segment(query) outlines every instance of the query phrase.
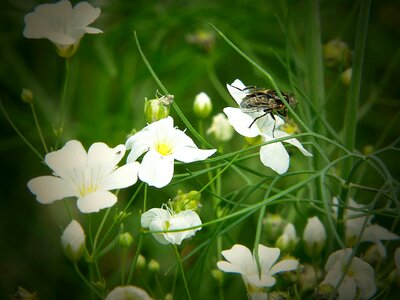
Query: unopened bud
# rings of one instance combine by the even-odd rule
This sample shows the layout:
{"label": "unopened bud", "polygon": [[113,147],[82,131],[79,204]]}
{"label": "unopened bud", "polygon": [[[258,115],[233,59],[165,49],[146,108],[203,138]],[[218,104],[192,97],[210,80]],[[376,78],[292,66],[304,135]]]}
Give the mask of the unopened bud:
{"label": "unopened bud", "polygon": [[285,222],[282,217],[278,214],[273,214],[269,213],[263,220],[264,229],[267,237],[271,242],[276,240],[278,236],[282,233],[284,228]]}
{"label": "unopened bud", "polygon": [[217,269],[213,269],[212,271],[211,269],[211,274],[214,279],[216,280],[219,285],[222,285],[224,276],[223,272]]}
{"label": "unopened bud", "polygon": [[319,255],[323,249],[325,245],[326,239],[326,232],[324,227],[318,217],[314,216],[314,217],[308,219],[306,226],[303,233],[304,244],[306,253],[311,257]]}
{"label": "unopened bud", "polygon": [[128,248],[132,245],[134,240],[132,236],[129,232],[124,232],[119,235],[119,242],[120,246],[124,248]]}
{"label": "unopened bud", "polygon": [[297,244],[299,239],[298,239],[294,225],[292,223],[288,223],[285,227],[284,231],[283,231],[282,235],[279,236],[275,244],[275,245],[283,251],[289,253],[293,251]]}
{"label": "unopened bud", "polygon": [[209,134],[213,135],[215,139],[221,142],[225,142],[231,139],[233,135],[234,131],[233,127],[230,124],[228,120],[225,115],[226,114],[220,113],[213,117],[211,127],[207,130],[207,134]]}
{"label": "unopened bud", "polygon": [[338,39],[334,39],[325,44],[323,48],[323,55],[327,65],[330,67],[333,67],[337,65],[342,65],[346,66],[349,64],[350,60],[351,52],[347,44],[344,42]]}
{"label": "unopened bud", "polygon": [[136,264],[137,268],[142,269],[144,268],[146,264],[146,260],[144,256],[140,254],[139,255],[137,259],[137,263]]}
{"label": "unopened bud", "polygon": [[145,104],[144,109],[146,121],[149,124],[167,117],[169,116],[170,108],[170,106],[175,96],[171,95],[167,95],[159,98],[149,100],[145,99]]}
{"label": "unopened bud", "polygon": [[28,89],[24,88],[23,87],[21,94],[21,99],[25,102],[31,104],[33,102],[34,96],[32,91]]}
{"label": "unopened bud", "polygon": [[72,220],[68,226],[65,229],[61,237],[62,247],[67,258],[73,262],[79,261],[84,252],[85,246],[85,234],[83,229],[79,223],[75,220]]}
{"label": "unopened bud", "polygon": [[341,77],[343,85],[348,86],[350,85],[352,76],[352,68],[348,68],[342,73]]}
{"label": "unopened bud", "polygon": [[148,269],[152,272],[153,272],[157,273],[160,269],[160,265],[156,260],[152,259],[148,264]]}
{"label": "unopened bud", "polygon": [[197,95],[196,94],[195,100],[193,106],[194,114],[199,118],[203,119],[207,118],[210,114],[212,110],[212,103],[210,98],[206,93],[202,92]]}

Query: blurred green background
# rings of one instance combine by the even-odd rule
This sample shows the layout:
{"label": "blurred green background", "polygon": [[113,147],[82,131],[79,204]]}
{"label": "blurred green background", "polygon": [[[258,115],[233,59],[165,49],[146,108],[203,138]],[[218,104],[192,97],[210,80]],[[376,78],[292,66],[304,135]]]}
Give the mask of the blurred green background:
{"label": "blurred green background", "polygon": [[[145,124],[143,112],[144,97],[153,98],[158,87],[140,57],[133,35],[135,29],[145,54],[159,77],[189,120],[193,120],[192,105],[195,95],[204,90],[213,100],[213,115],[221,112],[223,107],[234,105],[224,87],[238,77],[247,84],[270,88],[266,79],[219,37],[209,24],[214,24],[252,58],[272,74],[282,90],[289,90],[295,93],[301,106],[306,104],[304,87],[310,86],[303,69],[307,54],[304,49],[306,33],[304,26],[305,1],[201,1],[91,1],[102,10],[100,17],[91,25],[104,31],[102,35],[86,35],[71,60],[71,78],[67,96],[68,114],[61,144],[70,139],[79,139],[87,149],[93,142],[102,141],[113,147],[124,142],[128,134],[134,129],[140,130]],[[59,239],[62,230],[69,222],[62,202],[47,206],[39,204],[26,187],[27,181],[36,176],[48,174],[48,170],[22,141],[2,114],[0,150],[2,176],[0,187],[0,299],[6,299],[16,292],[18,285],[37,293],[40,299],[87,299],[87,290],[76,276],[72,267],[62,254]],[[31,143],[44,154],[34,123],[30,107],[19,98],[23,87],[31,89],[35,97],[35,106],[46,141],[51,145],[55,139],[51,129],[56,121],[64,73],[64,61],[56,55],[52,44],[47,40],[26,39],[22,36],[24,15],[43,2],[20,0],[3,0],[0,12],[1,27],[0,62],[0,94],[3,105],[18,128]],[[356,148],[362,151],[366,145],[386,145],[399,136],[400,80],[399,61],[400,3],[394,0],[372,1],[360,104],[362,114],[359,123]],[[320,1],[322,44],[339,37],[352,48],[354,44],[359,1]],[[339,79],[344,65],[331,68],[325,66],[328,120],[336,131],[340,131],[346,99],[347,89]],[[150,237],[146,237],[144,253],[148,259],[157,258],[161,263],[160,282],[165,280],[164,272],[173,265],[164,258],[173,255],[171,249],[158,244]],[[196,181],[160,190],[149,189],[149,207],[157,207],[176,194],[178,188],[186,192],[199,187]],[[216,294],[216,285],[206,267],[198,282],[190,284],[199,294],[211,297]],[[101,262],[107,276],[121,266],[117,249]],[[232,276],[226,295],[246,296],[240,276]],[[147,289],[155,289],[155,280],[145,269],[134,283]],[[135,238],[138,231],[138,202],[128,223]],[[210,35],[211,42],[205,46],[193,42],[194,37],[201,30]],[[288,78],[287,61],[291,65],[296,82],[301,83],[298,90],[293,91]],[[119,205],[121,209],[135,189],[137,185],[120,192]],[[398,154],[386,157],[395,176],[399,175]],[[237,231],[238,241],[251,246],[255,235]],[[242,139],[237,135],[225,149],[238,149],[242,144]],[[228,192],[235,188],[234,180],[222,187]],[[175,117],[176,126],[184,130],[182,121]],[[210,118],[205,121],[205,129],[210,125]],[[186,248],[192,247],[190,242],[184,243]],[[80,216],[82,223],[86,222],[85,216]],[[215,264],[210,255],[209,265]],[[273,174],[261,166],[260,170]],[[247,232],[253,230],[250,222]],[[206,238],[197,237],[201,243]],[[170,115],[177,117],[173,109]]]}

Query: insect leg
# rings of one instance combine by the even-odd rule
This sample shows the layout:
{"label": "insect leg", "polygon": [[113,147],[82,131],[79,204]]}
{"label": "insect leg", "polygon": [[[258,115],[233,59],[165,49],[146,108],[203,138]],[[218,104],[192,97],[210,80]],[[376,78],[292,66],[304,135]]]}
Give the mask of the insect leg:
{"label": "insect leg", "polygon": [[276,119],[273,113],[271,112],[273,111],[269,112],[274,121],[274,126],[273,127],[272,134],[273,138],[275,138],[274,135],[274,133],[276,125]]}
{"label": "insect leg", "polygon": [[269,109],[266,110],[264,110],[265,113],[255,118],[251,123],[248,128],[252,128],[250,127],[259,119],[265,116],[269,113],[273,114],[272,113]]}

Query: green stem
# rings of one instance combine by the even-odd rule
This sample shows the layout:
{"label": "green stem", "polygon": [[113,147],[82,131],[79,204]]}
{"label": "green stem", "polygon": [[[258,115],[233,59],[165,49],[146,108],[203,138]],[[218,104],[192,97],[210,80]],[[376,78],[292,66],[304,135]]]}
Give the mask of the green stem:
{"label": "green stem", "polygon": [[11,119],[10,118],[2,104],[1,97],[0,100],[0,108],[2,112],[11,126],[19,136],[32,151],[39,157],[41,161],[43,161],[43,157],[35,148],[25,137],[18,129]]}
{"label": "green stem", "polygon": [[136,250],[135,255],[133,259],[128,277],[126,284],[129,285],[132,281],[134,272],[136,268],[138,258],[140,254],[142,246],[143,235],[141,232],[139,239],[138,245]]}
{"label": "green stem", "polygon": [[185,274],[183,267],[181,258],[176,245],[174,243],[173,247],[176,255],[183,280],[187,295],[189,300],[191,300],[191,296],[188,287]]}
{"label": "green stem", "polygon": [[[353,151],[355,146],[357,115],[358,111],[362,77],[362,71],[367,34],[367,33],[371,0],[367,0],[363,1],[359,1],[361,5],[360,9],[359,18],[357,26],[357,30],[354,53],[354,58],[352,68],[352,76],[345,113],[343,129],[344,129],[344,146],[351,151]],[[346,177],[351,168],[352,160],[347,160],[344,165],[342,174]]]}
{"label": "green stem", "polygon": [[93,286],[85,277],[81,272],[79,269],[78,265],[75,261],[74,266],[74,268],[77,274],[93,293],[101,299],[103,299],[103,297],[100,292],[96,290]]}
{"label": "green stem", "polygon": [[62,89],[62,93],[61,97],[60,106],[59,118],[57,126],[55,130],[56,140],[55,145],[55,149],[59,148],[58,147],[59,139],[63,131],[64,124],[65,120],[66,108],[66,98],[69,81],[70,67],[70,62],[69,58],[65,58],[65,75]]}
{"label": "green stem", "polygon": [[45,152],[47,153],[49,152],[43,135],[38,121],[35,109],[34,104],[32,101],[30,104],[35,123],[39,136],[44,148]]}

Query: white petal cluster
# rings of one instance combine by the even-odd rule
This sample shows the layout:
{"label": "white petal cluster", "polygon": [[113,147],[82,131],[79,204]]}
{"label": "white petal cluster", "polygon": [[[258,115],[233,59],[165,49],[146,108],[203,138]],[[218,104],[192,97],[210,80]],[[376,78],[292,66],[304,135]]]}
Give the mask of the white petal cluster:
{"label": "white petal cluster", "polygon": [[75,49],[70,52],[71,56],[85,33],[94,34],[102,33],[102,31],[96,28],[90,27],[88,25],[95,21],[100,16],[100,8],[94,8],[87,2],[80,2],[73,7],[68,0],[62,0],[58,2],[50,4],[44,4],[37,6],[33,12],[27,14],[24,19],[25,21],[25,27],[23,33],[24,37],[38,39],[43,38],[47,38],[57,46],[60,51],[65,50],[72,45]]}
{"label": "white petal cluster", "polygon": [[128,163],[136,161],[144,152],[145,154],[142,160],[139,175],[140,180],[158,188],[168,185],[172,179],[174,171],[174,159],[186,163],[203,160],[214,154],[216,150],[204,150],[200,149],[194,144],[193,140],[182,131],[174,127],[172,117],[168,117],[150,124],[137,133],[130,137],[126,142],[126,148],[131,150],[127,159]]}
{"label": "white petal cluster", "polygon": [[357,257],[351,258],[352,252],[352,248],[346,248],[335,252],[330,255],[325,266],[325,270],[327,273],[324,279],[321,283],[321,285],[328,284],[335,288],[337,288],[339,300],[349,300],[354,299],[358,291],[359,294],[359,299],[369,299],[376,293],[375,273],[373,268],[369,264]]}
{"label": "white petal cluster", "polygon": [[[238,133],[246,137],[255,137],[259,135],[262,137],[263,142],[267,142],[276,140],[276,138],[281,138],[291,136],[284,131],[277,129],[273,129],[279,127],[285,123],[279,116],[275,116],[276,121],[268,114],[267,116],[260,118],[251,126],[250,126],[256,118],[264,114],[264,111],[256,112],[245,112],[238,108],[226,107],[223,111],[227,116],[230,123]],[[263,164],[279,174],[285,173],[289,167],[289,155],[281,142],[276,142],[262,146],[260,149],[260,159]],[[231,85],[227,84],[227,88],[231,95],[239,106],[246,94],[246,86],[237,78]],[[297,139],[292,138],[283,141],[296,147],[306,156],[311,156],[313,155],[304,148]]]}
{"label": "white petal cluster", "polygon": [[139,168],[139,163],[135,162],[127,164],[119,168],[116,167],[119,162],[125,154],[125,145],[119,145],[114,148],[109,148],[105,143],[94,143],[89,149],[87,153],[80,142],[75,140],[71,140],[65,144],[62,149],[47,154],[44,161],[53,171],[53,176],[42,176],[32,179],[28,183],[28,187],[32,193],[36,195],[37,199],[40,203],[47,204],[69,197],[76,197],[79,210],[84,213],[88,213],[97,212],[101,209],[109,207],[115,204],[118,197],[109,191],[111,190],[123,188],[133,185],[137,180],[137,175]]}
{"label": "white petal cluster", "polygon": [[[349,198],[347,207],[344,211],[345,229],[345,234],[346,244],[350,247],[354,245],[361,234],[360,242],[370,242],[375,243],[379,252],[382,257],[386,257],[386,249],[382,242],[385,240],[395,240],[400,239],[400,236],[393,233],[378,224],[372,224],[372,217],[367,206],[358,203],[351,198]],[[334,204],[338,203],[337,197],[333,199]]]}
{"label": "white petal cluster", "polygon": [[[151,231],[160,232],[158,233],[152,233],[155,239],[162,244],[173,244],[180,245],[182,241],[195,235],[196,231],[201,230],[201,226],[193,229],[185,229],[190,227],[200,226],[202,223],[197,213],[192,210],[187,210],[175,213],[164,204],[164,208],[153,208],[142,214],[141,219],[141,225],[143,228],[147,228]],[[173,231],[175,232],[161,232],[163,231]],[[176,230],[182,230],[180,231],[175,231]]]}
{"label": "white petal cluster", "polygon": [[274,275],[281,272],[296,270],[298,267],[298,261],[294,259],[285,259],[276,263],[280,255],[280,249],[267,247],[261,244],[258,247],[258,256],[261,269],[259,274],[255,255],[251,253],[247,247],[236,243],[231,249],[222,251],[222,254],[227,261],[219,261],[216,266],[222,271],[232,273],[237,273],[241,274],[249,295],[260,296],[262,297],[266,295],[263,291],[263,288],[268,287],[272,287],[276,282]]}

